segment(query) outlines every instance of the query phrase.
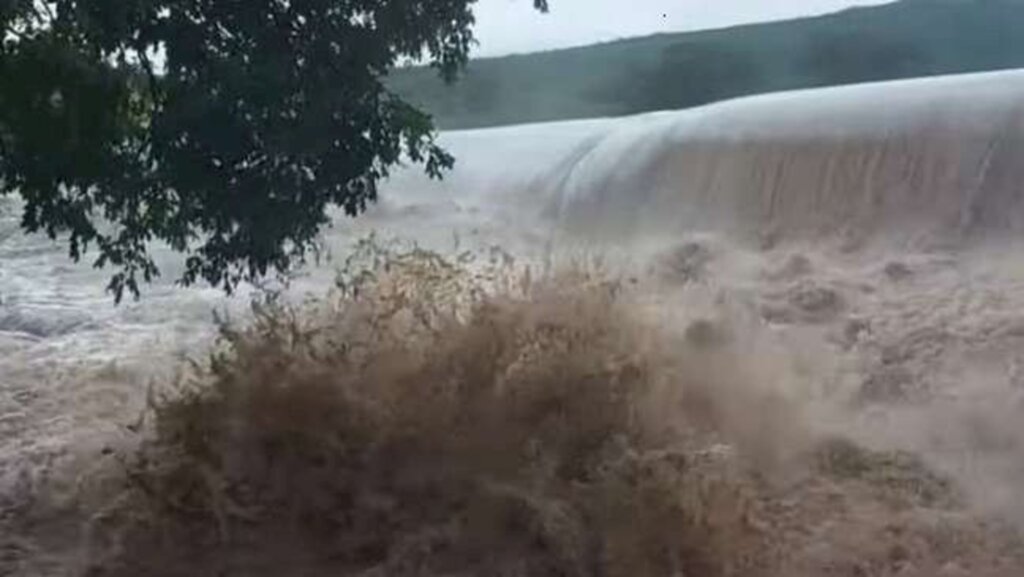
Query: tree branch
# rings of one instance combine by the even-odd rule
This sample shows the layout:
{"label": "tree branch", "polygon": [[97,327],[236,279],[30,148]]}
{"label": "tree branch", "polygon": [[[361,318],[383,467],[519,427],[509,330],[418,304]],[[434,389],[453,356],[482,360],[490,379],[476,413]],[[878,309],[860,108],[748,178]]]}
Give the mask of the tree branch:
{"label": "tree branch", "polygon": [[147,82],[154,105],[157,103],[158,93],[158,80],[156,76],[152,62],[147,54],[145,46],[141,47],[143,48],[135,47],[139,54],[139,59],[147,76]]}

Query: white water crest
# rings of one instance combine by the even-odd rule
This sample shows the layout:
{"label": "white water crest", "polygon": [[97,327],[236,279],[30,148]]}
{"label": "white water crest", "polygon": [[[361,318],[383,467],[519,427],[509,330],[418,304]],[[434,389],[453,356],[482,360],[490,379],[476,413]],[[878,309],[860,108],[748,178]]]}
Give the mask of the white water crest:
{"label": "white water crest", "polygon": [[402,180],[390,192],[405,199],[408,188],[422,189],[428,198],[463,199],[486,193],[486,203],[509,204],[555,218],[554,226],[599,236],[704,230],[730,233],[744,239],[770,230],[791,236],[817,235],[845,227],[872,234],[936,234],[947,238],[1021,231],[1019,183],[1024,169],[1018,160],[1024,149],[1024,71],[1010,71],[800,91],[745,98],[685,111],[655,113],[632,117],[447,133],[442,141],[461,159],[457,171],[440,186],[411,187]]}
{"label": "white water crest", "polygon": [[[336,260],[308,269],[294,290],[323,292],[352,242],[370,233],[398,237],[441,250],[497,246],[527,261],[578,252],[612,255],[632,273],[654,270],[660,281],[654,314],[681,326],[703,319],[748,338],[751,358],[768,372],[785,374],[784,393],[804,408],[810,428],[845,434],[873,447],[912,451],[965,486],[974,513],[1024,526],[1024,340],[1024,203],[1024,71],[1009,71],[782,93],[734,100],[687,111],[444,133],[440,141],[458,160],[443,181],[428,180],[417,167],[401,169],[384,185],[379,203],[357,220],[339,216],[323,238]],[[166,277],[147,289],[141,301],[115,308],[104,290],[108,273],[68,261],[64,245],[18,232],[19,203],[10,198],[0,200],[0,532],[6,518],[34,508],[44,512],[73,497],[101,452],[144,404],[147,384],[175,370],[178,353],[203,351],[213,334],[212,310],[219,307],[244,315],[247,295],[227,298],[215,290],[172,286],[177,257],[164,249],[157,252]],[[55,542],[20,540],[8,573],[0,534],[0,574],[55,575],[66,566],[67,536],[53,536]]]}

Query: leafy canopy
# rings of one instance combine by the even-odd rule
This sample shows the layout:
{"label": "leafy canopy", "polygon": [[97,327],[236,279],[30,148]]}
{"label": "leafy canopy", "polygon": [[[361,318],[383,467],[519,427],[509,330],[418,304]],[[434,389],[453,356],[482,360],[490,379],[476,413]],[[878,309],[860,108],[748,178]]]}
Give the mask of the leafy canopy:
{"label": "leafy canopy", "polygon": [[[78,260],[92,247],[98,250],[95,266],[116,268],[108,287],[119,301],[126,289],[138,296],[140,280],[151,281],[159,272],[148,248],[153,241],[162,241],[185,256],[183,285],[203,280],[230,291],[241,281],[258,279],[269,271],[286,272],[316,247],[316,233],[328,223],[327,208],[338,205],[354,217],[377,197],[377,184],[405,154],[437,178],[454,160],[435,143],[431,118],[389,91],[383,81],[389,70],[405,60],[428,60],[448,82],[454,79],[472,47],[472,0],[0,0],[0,196],[17,192],[24,199],[23,229],[67,240],[71,258]],[[546,0],[535,0],[536,8],[546,10]]]}

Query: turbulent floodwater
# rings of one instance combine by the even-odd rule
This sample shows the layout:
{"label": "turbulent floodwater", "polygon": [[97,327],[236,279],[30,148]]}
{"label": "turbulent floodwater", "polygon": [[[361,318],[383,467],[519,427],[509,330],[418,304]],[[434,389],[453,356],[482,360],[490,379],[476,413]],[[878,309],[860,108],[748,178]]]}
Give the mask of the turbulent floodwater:
{"label": "turbulent floodwater", "polygon": [[[427,181],[417,171],[400,172],[387,184],[379,204],[357,221],[338,220],[323,242],[341,259],[353,241],[371,233],[410,240],[442,252],[498,246],[525,262],[549,262],[581,255],[601,255],[613,271],[655,279],[647,312],[676,327],[704,321],[735,336],[752,374],[762,374],[798,411],[801,422],[814,435],[841,435],[875,450],[909,452],[955,483],[966,499],[956,510],[901,510],[845,494],[796,498],[850,501],[793,527],[807,553],[791,574],[880,575],[1019,575],[1024,569],[1012,544],[1024,522],[1020,491],[1024,477],[1024,265],[1019,258],[1024,224],[1024,75],[1016,71],[791,93],[737,100],[690,111],[444,134],[443,142],[458,159],[456,170],[441,183]],[[164,380],[178,365],[178,354],[202,352],[213,336],[211,310],[246,314],[244,295],[229,301],[214,291],[152,286],[141,301],[114,309],[103,291],[104,273],[69,264],[61,247],[17,232],[18,204],[10,198],[0,203],[0,575],[71,575],[79,568],[77,524],[59,513],[105,465],[101,457],[145,403],[147,382]],[[291,292],[320,294],[332,281],[330,261],[297,280]],[[889,560],[893,526],[907,532],[908,552]],[[167,277],[174,277],[174,255],[160,254]]]}

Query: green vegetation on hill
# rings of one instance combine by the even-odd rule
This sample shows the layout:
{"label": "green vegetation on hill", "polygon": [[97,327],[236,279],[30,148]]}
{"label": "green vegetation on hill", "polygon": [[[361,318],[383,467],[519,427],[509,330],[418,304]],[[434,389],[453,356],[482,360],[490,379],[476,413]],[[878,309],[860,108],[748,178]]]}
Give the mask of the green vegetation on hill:
{"label": "green vegetation on hill", "polygon": [[579,48],[472,61],[464,77],[456,85],[445,86],[433,71],[419,67],[395,72],[390,84],[402,95],[432,113],[439,127],[451,129],[576,118],[619,115],[652,110],[685,108],[727,98],[774,91],[870,81],[1024,67],[1024,3],[1020,0],[903,0],[892,4],[852,9],[825,16],[699,32],[657,35]]}

